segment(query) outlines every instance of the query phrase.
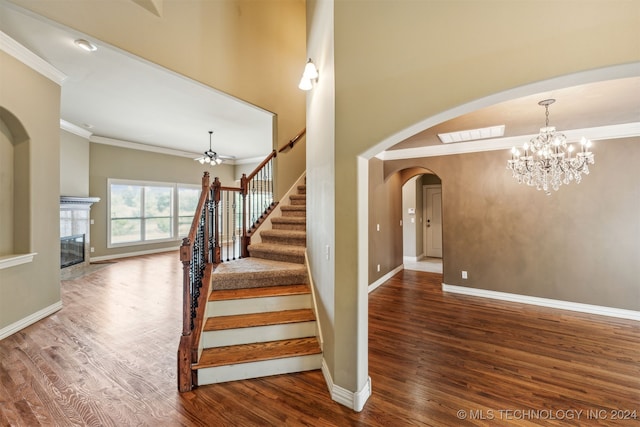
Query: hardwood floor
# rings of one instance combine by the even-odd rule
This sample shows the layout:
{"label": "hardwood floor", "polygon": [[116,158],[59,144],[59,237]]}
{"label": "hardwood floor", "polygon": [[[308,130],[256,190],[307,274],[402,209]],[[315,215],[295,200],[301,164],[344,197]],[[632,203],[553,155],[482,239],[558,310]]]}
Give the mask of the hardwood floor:
{"label": "hardwood floor", "polygon": [[440,274],[411,271],[401,272],[370,295],[369,371],[374,393],[360,414],[331,401],[321,371],[205,386],[185,394],[176,392],[176,351],[181,328],[180,264],[176,252],[117,261],[87,276],[62,283],[63,310],[0,342],[0,426],[75,425],[108,426],[146,425],[151,426],[328,426],[589,425],[640,425],[640,323],[450,294],[442,294]]}

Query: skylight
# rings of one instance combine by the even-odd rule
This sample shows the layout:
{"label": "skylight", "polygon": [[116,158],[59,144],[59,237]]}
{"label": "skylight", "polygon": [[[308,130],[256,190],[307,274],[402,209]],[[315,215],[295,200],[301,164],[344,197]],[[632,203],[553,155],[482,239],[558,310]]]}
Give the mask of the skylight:
{"label": "skylight", "polygon": [[447,133],[437,134],[442,143],[453,143],[500,137],[504,136],[505,125],[499,125],[490,127],[468,130]]}

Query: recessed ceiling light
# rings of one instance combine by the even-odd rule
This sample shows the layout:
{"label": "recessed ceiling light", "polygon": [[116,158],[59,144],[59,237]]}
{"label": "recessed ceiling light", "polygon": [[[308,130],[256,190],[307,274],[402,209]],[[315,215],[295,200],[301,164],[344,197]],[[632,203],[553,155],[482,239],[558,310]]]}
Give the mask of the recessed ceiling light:
{"label": "recessed ceiling light", "polygon": [[467,141],[491,138],[495,138],[504,136],[505,125],[500,125],[489,127],[448,133],[438,134],[438,136],[442,143],[448,143],[463,142]]}
{"label": "recessed ceiling light", "polygon": [[93,51],[97,50],[96,46],[90,42],[84,39],[76,39],[74,42],[76,46],[77,46],[86,51],[92,52]]}

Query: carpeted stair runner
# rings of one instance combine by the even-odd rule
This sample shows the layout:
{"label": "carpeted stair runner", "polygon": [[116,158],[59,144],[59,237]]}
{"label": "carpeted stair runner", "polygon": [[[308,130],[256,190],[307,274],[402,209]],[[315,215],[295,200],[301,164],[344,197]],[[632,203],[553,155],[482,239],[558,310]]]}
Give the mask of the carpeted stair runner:
{"label": "carpeted stair runner", "polygon": [[307,273],[304,264],[304,258],[306,246],[306,185],[299,185],[296,193],[289,196],[289,205],[280,204],[281,216],[271,218],[273,229],[259,231],[262,242],[250,244],[248,248],[250,257],[219,264],[213,273],[212,282],[213,290],[253,288],[307,283]]}

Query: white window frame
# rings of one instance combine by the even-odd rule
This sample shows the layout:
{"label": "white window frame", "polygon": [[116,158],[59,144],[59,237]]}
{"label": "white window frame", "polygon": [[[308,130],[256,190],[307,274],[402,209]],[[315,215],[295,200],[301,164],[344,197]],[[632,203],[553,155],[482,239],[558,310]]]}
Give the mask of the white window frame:
{"label": "white window frame", "polygon": [[[178,188],[196,189],[201,191],[201,186],[195,184],[177,183],[123,179],[107,178],[107,248],[115,248],[153,244],[181,241],[182,237],[179,234],[179,193]],[[172,195],[171,200],[171,220],[172,228],[171,237],[167,238],[146,240],[144,234],[144,224],[142,224],[141,235],[142,239],[134,241],[118,243],[112,243],[112,238],[111,229],[113,220],[111,216],[111,189],[112,185],[121,185],[143,187],[156,187],[171,188]],[[144,222],[144,191],[142,191],[142,210],[140,219]]]}

